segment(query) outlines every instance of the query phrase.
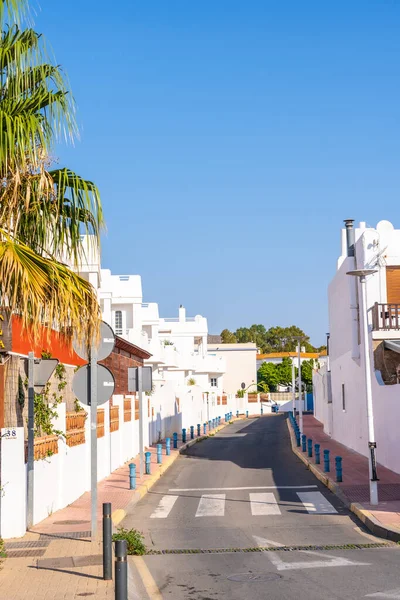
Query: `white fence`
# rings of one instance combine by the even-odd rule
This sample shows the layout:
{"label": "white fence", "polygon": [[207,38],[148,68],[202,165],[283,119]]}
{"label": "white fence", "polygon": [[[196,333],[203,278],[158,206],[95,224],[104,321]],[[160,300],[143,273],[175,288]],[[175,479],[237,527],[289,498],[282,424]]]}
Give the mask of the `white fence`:
{"label": "white fence", "polygon": [[[183,426],[187,429],[188,439],[191,424],[197,429],[197,425],[219,416],[223,418],[227,412],[246,414],[260,414],[262,406],[264,414],[271,411],[271,406],[261,402],[248,402],[247,394],[243,399],[231,395],[226,397],[226,405],[220,396],[220,405],[217,394],[204,394],[198,386],[178,388],[167,381],[164,386],[150,397],[144,396],[143,408],[144,426],[144,445],[148,446],[177,432],[180,437]],[[90,414],[85,423],[85,443],[72,447],[68,446],[64,438],[58,439],[58,453],[34,462],[34,494],[33,525],[38,523],[56,511],[70,504],[90,489]],[[7,538],[24,536],[26,530],[27,508],[27,466],[25,462],[24,437],[24,428],[14,428],[15,435],[8,435],[9,430],[1,430],[0,537]],[[119,406],[119,428],[110,433],[110,403],[104,404],[104,436],[98,438],[98,480],[100,481],[139,453],[139,421],[135,419],[135,405],[132,399],[131,421],[124,421],[124,400],[122,396],[113,396],[113,406]],[[57,428],[65,433],[66,422],[65,405],[61,403],[58,408]]]}

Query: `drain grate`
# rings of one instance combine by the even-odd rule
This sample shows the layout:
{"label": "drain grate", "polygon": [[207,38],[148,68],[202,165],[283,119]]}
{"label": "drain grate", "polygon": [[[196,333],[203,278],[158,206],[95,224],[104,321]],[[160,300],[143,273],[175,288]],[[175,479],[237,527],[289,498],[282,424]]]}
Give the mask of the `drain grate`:
{"label": "drain grate", "polygon": [[19,550],[15,550],[7,551],[7,558],[20,558],[39,557],[43,556],[46,551],[46,549],[36,549],[31,550],[27,549],[23,549]]}
{"label": "drain grate", "polygon": [[50,534],[40,534],[40,540],[51,540],[49,541],[59,538],[75,539],[86,538],[90,538],[91,536],[91,531],[83,531],[81,532],[66,532]]}
{"label": "drain grate", "polygon": [[396,544],[389,542],[384,542],[380,543],[351,544],[333,545],[307,545],[291,546],[269,547],[228,548],[202,549],[176,549],[148,550],[147,555],[157,555],[182,554],[186,555],[197,554],[213,554],[236,553],[278,552],[307,551],[346,550],[355,550],[390,547],[396,547]]}
{"label": "drain grate", "polygon": [[38,540],[34,541],[29,541],[13,542],[9,542],[5,544],[5,547],[6,551],[13,549],[30,548],[45,548],[49,545],[51,540]]}

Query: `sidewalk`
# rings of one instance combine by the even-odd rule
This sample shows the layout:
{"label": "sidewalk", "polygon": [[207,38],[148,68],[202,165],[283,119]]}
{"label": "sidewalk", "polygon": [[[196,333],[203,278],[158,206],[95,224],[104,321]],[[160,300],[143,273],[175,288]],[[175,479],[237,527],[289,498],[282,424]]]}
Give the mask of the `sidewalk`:
{"label": "sidewalk", "polygon": [[[167,457],[163,446],[162,465],[157,464],[156,444],[146,450],[151,451],[151,475],[139,476],[139,456],[128,462],[98,484],[98,539],[90,540],[91,519],[90,492],[86,493],[70,505],[56,512],[35,526],[23,538],[4,540],[7,556],[0,565],[0,580],[1,598],[12,600],[77,600],[83,597],[93,597],[97,600],[101,600],[114,598],[114,582],[102,580],[102,503],[112,502],[112,519],[115,528],[123,519],[129,507],[139,501],[173,463],[184,449],[208,437],[202,435],[191,440],[189,434],[185,445],[179,438],[177,449],[173,449],[171,439],[171,455]],[[136,463],[136,490],[129,490],[129,462]],[[219,427],[212,431],[211,436],[228,424],[222,423]]]}
{"label": "sidewalk", "polygon": [[167,458],[163,444],[163,465],[157,465],[156,444],[147,450],[151,451],[151,475],[144,475],[141,481],[139,474],[139,456],[132,460],[136,465],[137,477],[136,490],[129,490],[129,463],[127,463],[98,484],[98,539],[93,542],[90,538],[91,521],[90,504],[90,492],[86,493],[70,505],[56,512],[34,527],[22,538],[5,541],[7,557],[0,565],[0,582],[1,596],[10,600],[72,600],[84,597],[92,597],[98,600],[114,598],[114,581],[103,581],[102,576],[102,544],[101,540],[102,524],[102,502],[111,502],[114,527],[121,522],[125,515],[128,505],[135,503],[143,496],[176,459],[184,445],[178,440],[178,449],[171,448],[171,455]]}
{"label": "sidewalk", "polygon": [[[309,459],[307,452],[303,453],[297,446],[293,432],[289,426],[293,451],[305,462],[316,476],[345,502],[348,506],[365,524],[375,535],[396,541],[400,541],[400,475],[378,464],[377,469],[379,479],[378,490],[380,502],[378,506],[370,506],[369,501],[369,481],[368,458],[333,440],[323,432],[323,425],[311,415],[303,415],[303,433],[313,441],[313,457]],[[343,482],[336,483],[335,462],[335,456],[342,456]],[[330,473],[323,473],[323,449],[330,449]],[[319,443],[321,447],[321,465],[315,465],[314,443]]]}

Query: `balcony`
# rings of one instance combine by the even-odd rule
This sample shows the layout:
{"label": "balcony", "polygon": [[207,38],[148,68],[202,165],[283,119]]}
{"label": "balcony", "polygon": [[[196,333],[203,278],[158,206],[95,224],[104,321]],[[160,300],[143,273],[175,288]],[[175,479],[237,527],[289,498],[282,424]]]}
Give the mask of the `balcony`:
{"label": "balcony", "polygon": [[400,338],[400,304],[375,303],[372,309],[372,323],[373,339],[395,338],[394,339]]}

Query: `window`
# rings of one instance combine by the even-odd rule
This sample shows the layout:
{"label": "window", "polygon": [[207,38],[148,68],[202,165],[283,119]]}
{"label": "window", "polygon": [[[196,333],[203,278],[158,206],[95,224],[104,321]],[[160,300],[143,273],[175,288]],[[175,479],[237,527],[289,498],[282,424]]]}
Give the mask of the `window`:
{"label": "window", "polygon": [[217,378],[210,378],[210,383],[211,387],[217,387]]}
{"label": "window", "polygon": [[114,326],[115,334],[118,335],[122,335],[123,331],[122,326],[122,311],[118,310],[116,312],[115,310],[114,321]]}
{"label": "window", "polygon": [[345,384],[342,384],[342,408],[344,412],[346,410],[345,399]]}

